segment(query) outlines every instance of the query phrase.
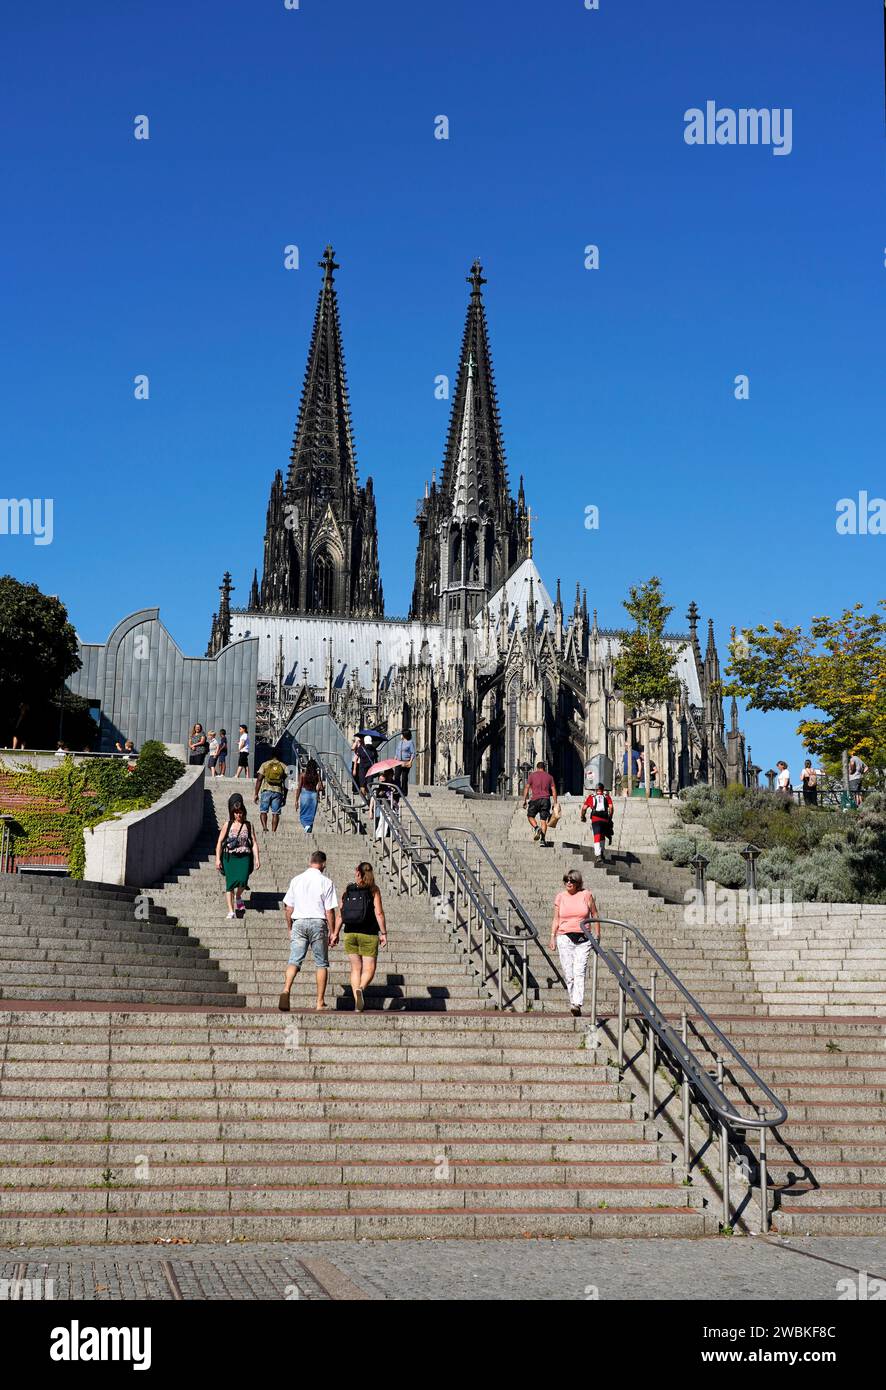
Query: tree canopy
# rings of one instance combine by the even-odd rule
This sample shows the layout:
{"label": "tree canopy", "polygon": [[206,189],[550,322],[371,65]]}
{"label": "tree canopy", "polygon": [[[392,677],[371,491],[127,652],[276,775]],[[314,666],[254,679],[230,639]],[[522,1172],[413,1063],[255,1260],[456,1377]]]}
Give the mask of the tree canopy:
{"label": "tree canopy", "polygon": [[847,609],[837,618],[813,617],[807,627],[787,627],[779,623],[744,630],[730,642],[726,693],[744,697],[752,709],[802,712],[812,708],[820,717],[802,717],[796,731],[811,753],[838,762],[844,752],[858,753],[869,762],[877,762],[886,748],[886,600],[881,600],[873,612],[865,613],[861,602]]}
{"label": "tree canopy", "polygon": [[16,722],[20,705],[25,704],[32,710],[40,709],[56,698],[64,681],[80,667],[76,632],[68,620],[67,610],[58,598],[43,594],[36,585],[23,583],[9,575],[0,578],[0,739],[8,742]]}
{"label": "tree canopy", "polygon": [[634,627],[620,640],[620,648],[615,664],[615,682],[622,692],[625,706],[642,711],[678,696],[681,687],[675,671],[679,650],[663,641],[666,621],[673,609],[664,603],[660,578],[653,577],[638,587],[633,585],[623,605],[634,622]]}

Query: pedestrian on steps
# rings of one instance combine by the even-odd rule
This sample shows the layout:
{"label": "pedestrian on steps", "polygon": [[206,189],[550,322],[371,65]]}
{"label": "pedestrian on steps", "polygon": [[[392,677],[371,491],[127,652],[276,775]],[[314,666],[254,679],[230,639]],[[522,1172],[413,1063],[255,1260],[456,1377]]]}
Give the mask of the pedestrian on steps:
{"label": "pedestrian on steps", "polygon": [[298,789],[298,809],[300,822],[305,834],[312,833],[319,797],[324,790],[319,766],[313,758],[309,759],[299,778]]}
{"label": "pedestrian on steps", "polygon": [[286,794],[287,767],[277,758],[273,757],[264,762],[256,771],[254,790],[254,802],[260,804],[260,822],[264,832],[268,831],[268,813],[271,813],[271,832],[276,833]]}
{"label": "pedestrian on steps", "polygon": [[366,774],[369,768],[373,765],[374,757],[370,740],[365,740],[362,736],[357,735],[352,746],[353,757],[352,764],[352,774],[365,801],[369,801],[369,792],[367,787]]}
{"label": "pedestrian on steps", "polygon": [[367,861],[356,865],[354,883],[348,885],[343,894],[337,927],[330,944],[334,946],[342,929],[344,949],[349,958],[351,986],[357,1012],[362,1012],[365,1004],[364,991],[374,978],[379,948],[387,945],[386,922],[380,890],[375,881],[372,866]]}
{"label": "pedestrian on steps", "polygon": [[226,777],[226,769],[228,750],[228,743],[226,731],[223,727],[219,732],[219,744],[216,763],[216,775],[222,777]]}
{"label": "pedestrian on steps", "polygon": [[557,789],[554,779],[545,769],[543,761],[538,761],[535,770],[528,776],[523,796],[523,805],[527,810],[528,821],[534,832],[534,840],[546,846],[546,835],[551,817],[552,804],[556,808],[558,804]]}
{"label": "pedestrian on steps", "polygon": [[594,845],[595,867],[606,862],[605,845],[607,840],[611,841],[613,832],[613,816],[614,808],[612,798],[606,791],[604,784],[598,783],[595,792],[589,794],[582,806],[580,817],[584,823],[590,814]]}
{"label": "pedestrian on steps", "polygon": [[246,724],[240,724],[238,739],[238,759],[237,770],[235,774],[235,780],[239,779],[242,771],[244,778],[249,781],[249,736]]}
{"label": "pedestrian on steps", "polygon": [[228,906],[227,920],[235,918],[237,912],[246,910],[242,895],[248,886],[251,872],[260,868],[260,853],[242,798],[235,795],[229,800],[229,817],[221,829],[216,846],[216,869],[225,874],[225,888]]}
{"label": "pedestrian on steps", "polygon": [[551,932],[550,950],[557,949],[565,979],[570,1002],[570,1010],[573,1016],[581,1016],[584,994],[587,963],[591,948],[590,940],[582,929],[582,922],[596,923],[596,935],[599,940],[600,930],[599,915],[593,894],[584,888],[582,874],[576,870],[571,870],[563,876],[564,889],[555,896]]}
{"label": "pedestrian on steps", "polygon": [[189,739],[189,765],[204,765],[208,750],[208,742],[202,724],[198,722],[193,725]]}
{"label": "pedestrian on steps", "polygon": [[317,849],[312,853],[307,870],[292,879],[283,900],[285,916],[290,937],[290,954],[278,1007],[280,1011],[289,1011],[291,987],[311,946],[316,968],[316,1011],[326,1009],[325,994],[328,976],[328,950],[338,939],[335,929],[335,920],[338,901],[334,884],[325,874],[326,854]]}
{"label": "pedestrian on steps", "polygon": [[805,762],[801,777],[803,801],[806,805],[817,805],[817,772],[808,758]]}

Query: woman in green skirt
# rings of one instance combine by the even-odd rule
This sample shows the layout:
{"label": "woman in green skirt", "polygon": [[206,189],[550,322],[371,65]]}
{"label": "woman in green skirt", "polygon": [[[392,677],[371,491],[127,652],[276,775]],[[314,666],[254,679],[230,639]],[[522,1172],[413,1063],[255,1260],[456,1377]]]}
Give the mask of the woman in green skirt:
{"label": "woman in green skirt", "polygon": [[225,875],[225,887],[228,907],[227,920],[235,918],[237,911],[245,910],[242,894],[248,883],[251,872],[260,868],[259,846],[247,817],[244,803],[238,799],[232,804],[228,821],[221,829],[216,846],[216,868]]}

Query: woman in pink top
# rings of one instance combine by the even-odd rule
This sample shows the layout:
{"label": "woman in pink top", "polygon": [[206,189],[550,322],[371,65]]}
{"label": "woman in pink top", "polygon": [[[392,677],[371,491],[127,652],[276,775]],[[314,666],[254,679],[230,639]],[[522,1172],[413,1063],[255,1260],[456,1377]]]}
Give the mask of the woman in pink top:
{"label": "woman in pink top", "polygon": [[563,877],[564,889],[556,895],[551,930],[550,950],[557,949],[567,986],[573,1016],[581,1016],[587,963],[591,948],[590,942],[581,929],[581,923],[589,919],[596,924],[596,934],[599,940],[600,928],[598,911],[592,892],[584,889],[582,875],[576,870],[571,870]]}

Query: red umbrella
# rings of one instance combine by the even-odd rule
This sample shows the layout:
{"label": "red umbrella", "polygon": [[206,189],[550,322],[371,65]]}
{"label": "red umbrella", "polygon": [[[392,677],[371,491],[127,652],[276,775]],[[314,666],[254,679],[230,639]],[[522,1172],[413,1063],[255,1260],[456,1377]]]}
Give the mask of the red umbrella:
{"label": "red umbrella", "polygon": [[395,768],[401,766],[401,760],[395,759],[387,759],[378,762],[371,766],[365,774],[367,778]]}

